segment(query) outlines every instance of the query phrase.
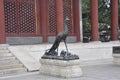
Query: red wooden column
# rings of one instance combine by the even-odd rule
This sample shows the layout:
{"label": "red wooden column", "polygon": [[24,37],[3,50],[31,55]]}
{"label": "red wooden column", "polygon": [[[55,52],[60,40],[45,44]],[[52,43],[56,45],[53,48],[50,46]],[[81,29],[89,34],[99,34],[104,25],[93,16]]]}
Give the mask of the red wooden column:
{"label": "red wooden column", "polygon": [[90,4],[91,10],[91,30],[92,36],[91,34],[92,40],[93,41],[98,41],[99,40],[99,36],[98,23],[98,0],[90,0],[91,6]]}
{"label": "red wooden column", "polygon": [[117,40],[118,30],[117,32],[118,26],[118,0],[111,0],[111,26],[112,36],[111,34],[112,40]]}
{"label": "red wooden column", "polygon": [[5,1],[1,0],[0,1],[0,44],[2,44],[6,43],[5,36],[5,24],[4,11],[4,3],[3,2]]}
{"label": "red wooden column", "polygon": [[73,12],[74,16],[73,14],[74,21],[74,25],[76,33],[77,39],[77,41],[80,41],[80,17],[79,19],[80,14],[81,14],[79,10],[80,10],[79,7],[80,9],[79,4],[80,6],[79,1],[80,0],[73,0]]}
{"label": "red wooden column", "polygon": [[43,38],[43,42],[47,42],[47,26],[48,28],[47,18],[48,14],[47,9],[47,0],[40,0],[40,6],[41,12],[40,10],[41,14],[40,12],[41,17],[40,15],[41,21],[42,32]]}
{"label": "red wooden column", "polygon": [[56,9],[57,21],[57,33],[62,32],[64,29],[64,23],[63,10],[63,1],[61,0],[56,0]]}

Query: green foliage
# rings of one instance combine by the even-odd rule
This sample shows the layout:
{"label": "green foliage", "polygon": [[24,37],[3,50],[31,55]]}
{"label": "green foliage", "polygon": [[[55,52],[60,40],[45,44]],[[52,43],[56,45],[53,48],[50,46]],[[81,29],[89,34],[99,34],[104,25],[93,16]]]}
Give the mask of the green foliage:
{"label": "green foliage", "polygon": [[87,0],[82,0],[82,12],[83,26],[83,32],[89,32],[90,30],[90,2]]}
{"label": "green foliage", "polygon": [[120,28],[120,2],[118,6],[118,12],[119,10],[118,14],[119,22],[119,30]]}
{"label": "green foliage", "polygon": [[[120,14],[120,4],[118,5],[118,11],[119,11],[119,14]],[[120,15],[119,16],[120,16]]]}
{"label": "green foliage", "polygon": [[99,23],[111,24],[110,23],[110,15],[111,17],[110,12],[110,4],[109,0],[98,0],[99,5],[98,3],[98,8],[99,14],[98,12],[99,18]]}
{"label": "green foliage", "polygon": [[[98,0],[98,8],[99,14],[98,12],[99,18],[99,23],[110,24],[110,0]],[[83,26],[83,32],[90,32],[91,27],[90,26],[90,0],[82,0],[82,12]]]}

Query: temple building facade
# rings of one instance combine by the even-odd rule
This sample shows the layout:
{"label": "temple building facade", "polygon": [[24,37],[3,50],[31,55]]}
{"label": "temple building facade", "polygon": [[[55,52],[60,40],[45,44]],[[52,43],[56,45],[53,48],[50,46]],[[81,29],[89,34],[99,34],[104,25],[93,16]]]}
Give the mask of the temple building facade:
{"label": "temple building facade", "polygon": [[[82,4],[82,0],[0,0],[0,44],[36,44],[40,43],[53,42],[55,38],[56,35],[64,30],[64,23],[65,17],[68,17],[70,19],[68,23],[69,33],[67,40],[69,42],[82,42],[83,37],[82,30],[82,11],[81,6]],[[90,12],[91,20],[91,35],[92,41],[99,41],[99,34],[98,25],[99,21],[98,20],[98,0],[90,0],[90,8],[91,14]],[[118,33],[117,28],[118,30],[118,0],[111,0],[111,36],[112,40],[117,40]]]}

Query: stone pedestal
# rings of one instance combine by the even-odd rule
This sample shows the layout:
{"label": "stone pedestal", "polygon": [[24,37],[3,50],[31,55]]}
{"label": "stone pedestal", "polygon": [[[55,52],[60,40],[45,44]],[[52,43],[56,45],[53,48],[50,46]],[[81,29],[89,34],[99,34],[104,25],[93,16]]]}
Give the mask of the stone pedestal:
{"label": "stone pedestal", "polygon": [[120,54],[113,54],[113,63],[119,65],[120,65]]}
{"label": "stone pedestal", "polygon": [[79,59],[77,60],[71,60],[67,61],[61,60],[45,59],[40,59],[41,66],[40,69],[40,73],[47,75],[49,75],[59,77],[68,78],[73,77],[77,77],[82,75],[82,71],[80,67],[80,63]]}
{"label": "stone pedestal", "polygon": [[120,65],[120,46],[113,46],[113,63],[119,65]]}

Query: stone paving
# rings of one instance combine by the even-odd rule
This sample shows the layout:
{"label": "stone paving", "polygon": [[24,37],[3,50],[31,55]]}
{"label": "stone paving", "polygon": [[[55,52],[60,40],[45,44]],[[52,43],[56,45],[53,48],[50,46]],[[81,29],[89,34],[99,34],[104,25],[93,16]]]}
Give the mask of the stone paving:
{"label": "stone paving", "polygon": [[120,66],[111,64],[105,64],[103,65],[86,66],[82,66],[83,74],[83,76],[75,78],[69,78],[67,79],[56,77],[43,75],[38,72],[34,73],[28,73],[24,75],[21,75],[9,77],[1,77],[0,80],[120,80]]}

